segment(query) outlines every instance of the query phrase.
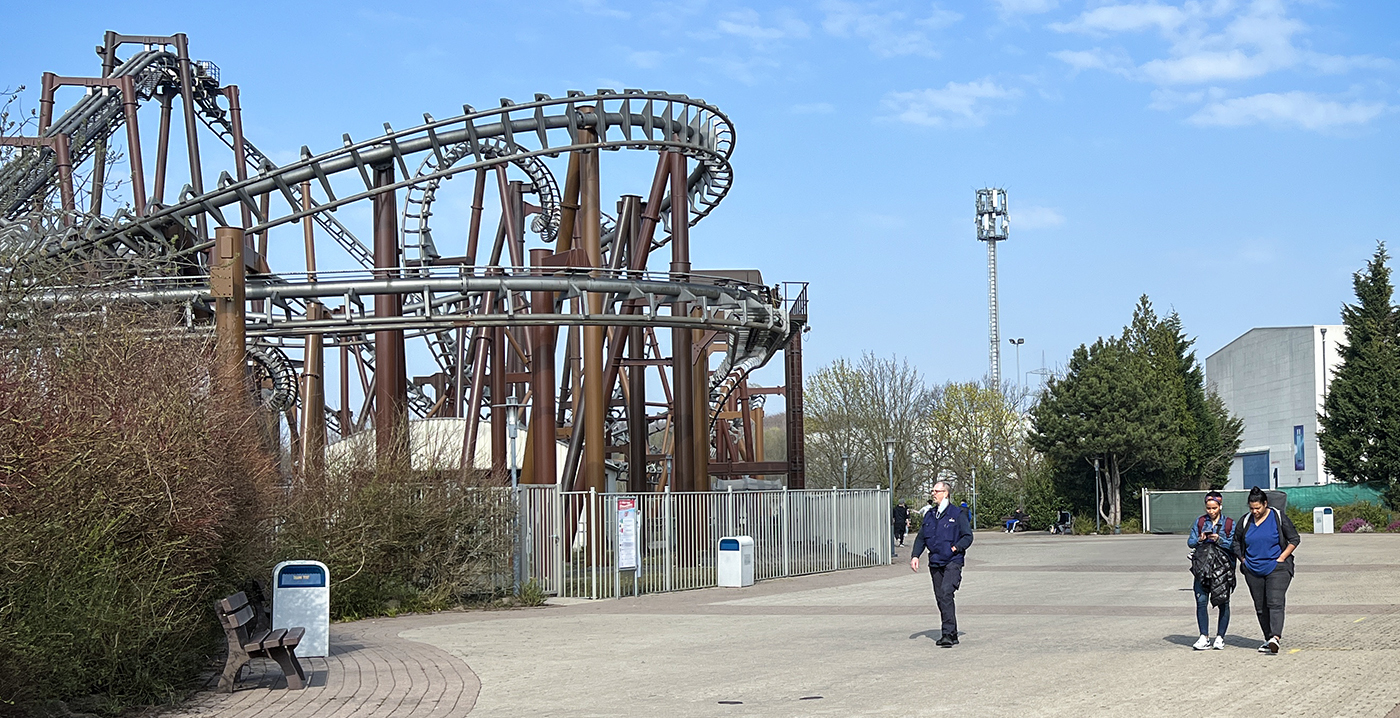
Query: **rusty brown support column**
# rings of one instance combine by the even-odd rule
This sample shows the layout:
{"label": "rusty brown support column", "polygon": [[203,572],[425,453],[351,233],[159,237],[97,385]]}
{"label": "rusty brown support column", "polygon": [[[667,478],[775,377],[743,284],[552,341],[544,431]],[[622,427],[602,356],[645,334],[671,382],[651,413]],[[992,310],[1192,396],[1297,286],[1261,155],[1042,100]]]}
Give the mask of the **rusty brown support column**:
{"label": "rusty brown support column", "polygon": [[134,208],[138,216],[144,216],[147,198],[144,182],[144,173],[141,156],[140,139],[137,115],[138,106],[134,78],[129,75],[118,78],[125,114],[128,143],[128,160],[130,165],[133,185],[132,190]]}
{"label": "rusty brown support column", "polygon": [[491,409],[490,414],[492,479],[509,484],[507,456],[506,396],[508,392],[507,375],[505,327],[493,327],[488,330],[490,346],[490,393]]}
{"label": "rusty brown support column", "polygon": [[572,240],[575,228],[579,206],[579,165],[580,153],[574,152],[569,154],[563,193],[561,200],[561,220],[556,242],[556,252],[561,253],[572,249]]}
{"label": "rusty brown support column", "polygon": [[[193,97],[193,71],[188,49],[188,37],[183,33],[178,33],[172,37],[177,53],[177,69],[180,80],[188,159],[190,168],[190,180],[193,191],[196,196],[204,194],[204,189],[197,133],[197,122]],[[207,237],[207,217],[202,211],[196,217],[198,235],[201,240]]]}
{"label": "rusty brown support column", "polygon": [[[692,330],[672,328],[672,370],[674,390],[670,419],[675,429],[674,454],[674,489],[680,491],[704,490],[701,486],[702,477],[695,475],[696,460],[695,451],[697,430],[704,430],[695,424],[695,387],[692,352]],[[670,266],[673,281],[686,281],[691,267],[690,262],[688,234],[688,196],[686,186],[686,159],[682,153],[669,152],[671,191],[672,260]],[[677,298],[672,305],[672,316],[689,316],[689,304]]]}
{"label": "rusty brown support column", "polygon": [[[583,488],[607,491],[605,467],[606,446],[605,432],[608,398],[604,384],[604,340],[606,329],[601,326],[586,325],[583,329],[584,415]],[[581,241],[590,267],[602,267],[601,238],[601,206],[599,152],[596,148],[580,150],[579,166],[580,192],[579,220]],[[585,314],[600,315],[603,310],[603,295],[597,291],[585,294]],[[580,127],[578,137],[581,144],[596,142],[598,136],[590,126]],[[592,106],[578,108],[585,121],[595,114]]]}
{"label": "rusty brown support column", "polygon": [[245,359],[246,289],[244,255],[244,233],[242,228],[220,227],[215,235],[215,262],[211,268],[211,293],[215,299],[217,379],[231,396],[243,388]]}
{"label": "rusty brown support column", "polygon": [[627,374],[629,393],[627,399],[629,488],[633,491],[646,491],[647,465],[649,429],[646,411],[646,388],[645,376],[643,327],[629,327],[627,342],[628,356],[632,361],[627,368]]}
{"label": "rusty brown support column", "polygon": [[[538,326],[533,329],[536,337],[531,357],[532,406],[529,427],[532,437],[533,458],[532,465],[533,476],[527,477],[528,482],[536,484],[553,484],[557,482],[557,445],[555,411],[555,344],[557,329],[549,326]],[[537,314],[554,313],[554,292],[536,291],[531,296],[531,312]],[[545,249],[530,250],[530,264],[543,274],[540,269],[551,252]]]}
{"label": "rusty brown support column", "polygon": [[[304,392],[302,398],[303,417],[301,466],[304,475],[316,476],[323,472],[326,437],[323,335],[312,333],[305,336],[305,349],[303,367]],[[316,258],[314,242],[314,221],[310,214],[303,218],[303,226],[306,268],[309,282],[316,282]],[[318,319],[327,318],[328,314],[323,306],[317,301],[309,301],[307,305],[307,319]],[[309,210],[311,206],[310,183],[305,181],[302,185],[302,209]]]}
{"label": "rusty brown support column", "polygon": [[354,431],[352,424],[353,417],[350,407],[350,348],[347,342],[347,335],[342,334],[337,337],[337,342],[340,347],[340,407],[339,411],[342,439],[351,435]]}
{"label": "rusty brown support column", "polygon": [[70,151],[70,137],[66,134],[58,134],[53,137],[53,145],[56,157],[56,166],[59,172],[61,205],[65,214],[64,224],[72,224],[72,219],[71,215],[75,210],[74,184],[72,174],[72,163]]}
{"label": "rusty brown support column", "polygon": [[[376,464],[381,467],[388,467],[404,459],[407,446],[407,383],[402,330],[375,331],[375,394]],[[385,191],[375,195],[373,200],[375,278],[392,278],[398,276],[400,263],[397,229],[396,197],[394,191]],[[374,299],[376,318],[402,316],[402,297],[396,294],[377,294]],[[376,188],[394,184],[394,167],[391,162],[373,168]]]}
{"label": "rusty brown support column", "polygon": [[[108,150],[108,141],[105,135],[99,137],[93,156],[94,158],[91,180],[92,186],[92,196],[90,200],[90,212],[94,215],[100,215],[101,211],[105,185],[105,162]],[[103,61],[102,78],[110,77],[115,68],[115,48],[117,44],[117,34],[113,31],[107,31],[104,35],[104,43],[102,55]]]}
{"label": "rusty brown support column", "polygon": [[785,350],[786,437],[787,445],[788,480],[787,485],[789,489],[805,489],[805,457],[803,393],[802,342],[802,328],[797,326]]}
{"label": "rusty brown support column", "polygon": [[[707,344],[698,348],[692,376],[694,391],[692,406],[694,412],[693,425],[694,449],[693,459],[695,463],[693,478],[696,491],[709,491],[711,487],[708,469],[710,456],[711,430],[709,419],[709,349]],[[703,334],[702,330],[685,330],[694,336]],[[699,308],[692,311],[698,314]]]}
{"label": "rusty brown support column", "polygon": [[[158,97],[160,108],[160,116],[155,173],[152,195],[152,203],[162,204],[165,185],[169,145],[170,127],[173,93],[168,90],[161,92]],[[244,218],[244,227],[249,226],[248,220]]]}
{"label": "rusty brown support column", "polygon": [[[230,125],[233,138],[233,145],[236,177],[239,182],[247,179],[246,149],[241,118],[240,89],[235,85],[229,85],[221,90],[229,102]],[[252,212],[245,202],[239,201],[241,216],[245,226],[252,226]],[[303,201],[303,209],[309,209],[309,204]],[[303,187],[309,187],[309,183],[305,183]]]}
{"label": "rusty brown support column", "polygon": [[[318,476],[324,468],[326,436],[323,335],[313,333],[306,335],[303,368],[304,393],[302,397],[303,415],[301,464],[303,475]],[[320,303],[312,302],[307,305],[308,319],[326,319],[326,312]]]}
{"label": "rusty brown support column", "polygon": [[41,77],[41,92],[39,102],[39,122],[37,130],[37,134],[42,136],[49,127],[52,121],[54,102],[54,94],[58,86],[58,76],[52,72],[44,72]]}
{"label": "rusty brown support column", "polygon": [[484,209],[484,194],[486,182],[486,170],[478,170],[476,173],[471,210],[467,245],[465,249],[466,265],[475,266],[482,218],[482,213]]}

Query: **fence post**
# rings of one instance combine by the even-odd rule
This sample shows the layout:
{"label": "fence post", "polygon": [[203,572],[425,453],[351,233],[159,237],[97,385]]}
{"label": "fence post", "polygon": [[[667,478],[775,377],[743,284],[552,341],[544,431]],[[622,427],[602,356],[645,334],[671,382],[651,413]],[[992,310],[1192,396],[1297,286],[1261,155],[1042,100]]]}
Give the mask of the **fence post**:
{"label": "fence post", "polygon": [[672,544],[674,533],[672,529],[673,503],[671,488],[668,484],[664,489],[663,502],[663,522],[665,539],[664,558],[664,590],[668,592],[672,590]]}
{"label": "fence post", "polygon": [[555,583],[555,595],[566,598],[568,591],[568,584],[565,571],[563,525],[564,527],[564,499],[561,488],[557,482],[553,487],[552,528],[550,536],[551,552],[550,560],[554,569],[553,576]]}
{"label": "fence post", "polygon": [[598,512],[596,505],[596,492],[594,488],[590,487],[587,499],[587,507],[585,513],[587,517],[588,544],[587,549],[592,556],[592,561],[589,562],[590,590],[590,598],[595,600],[599,598],[598,583],[598,562],[600,558],[598,547],[599,532],[597,525]]}
{"label": "fence post", "polygon": [[726,515],[727,535],[734,536],[736,532],[734,510],[734,500],[733,485],[727,487],[726,500]]}
{"label": "fence post", "polygon": [[831,560],[831,570],[837,570],[838,566],[837,527],[837,489],[833,486],[831,492],[830,510],[831,518],[831,550],[830,554]]}
{"label": "fence post", "polygon": [[782,577],[790,577],[790,547],[792,543],[792,538],[789,514],[790,498],[788,487],[784,485],[782,491],[781,525],[782,537]]}

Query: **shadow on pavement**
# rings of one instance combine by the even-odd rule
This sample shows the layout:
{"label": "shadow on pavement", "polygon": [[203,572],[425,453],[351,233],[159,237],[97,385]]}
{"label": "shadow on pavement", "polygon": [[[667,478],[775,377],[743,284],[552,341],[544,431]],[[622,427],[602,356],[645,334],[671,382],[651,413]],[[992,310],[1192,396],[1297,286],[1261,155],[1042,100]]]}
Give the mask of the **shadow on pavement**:
{"label": "shadow on pavement", "polygon": [[939,639],[942,634],[941,629],[930,629],[925,631],[914,633],[909,636],[909,640],[914,640],[920,637],[924,637],[935,641]]}
{"label": "shadow on pavement", "polygon": [[[1257,648],[1260,643],[1246,638],[1227,634],[1225,638],[1225,645],[1238,648]],[[1168,635],[1163,638],[1164,641],[1178,645],[1189,647],[1192,646],[1199,636],[1195,635]]]}

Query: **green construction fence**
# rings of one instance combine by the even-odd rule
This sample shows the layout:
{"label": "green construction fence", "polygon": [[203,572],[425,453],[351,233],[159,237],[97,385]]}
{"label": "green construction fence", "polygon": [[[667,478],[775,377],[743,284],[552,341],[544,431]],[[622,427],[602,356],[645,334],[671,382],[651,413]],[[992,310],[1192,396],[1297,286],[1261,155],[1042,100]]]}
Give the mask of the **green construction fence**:
{"label": "green construction fence", "polygon": [[[1204,513],[1204,499],[1206,491],[1149,491],[1143,493],[1144,532],[1169,534],[1174,533],[1189,533],[1196,519]],[[1381,491],[1365,485],[1330,484],[1319,486],[1287,488],[1280,491],[1270,491],[1270,505],[1281,509],[1290,505],[1307,512],[1318,506],[1341,506],[1360,501],[1381,504]],[[1248,512],[1247,496],[1249,492],[1244,490],[1222,491],[1224,515],[1237,519]]]}

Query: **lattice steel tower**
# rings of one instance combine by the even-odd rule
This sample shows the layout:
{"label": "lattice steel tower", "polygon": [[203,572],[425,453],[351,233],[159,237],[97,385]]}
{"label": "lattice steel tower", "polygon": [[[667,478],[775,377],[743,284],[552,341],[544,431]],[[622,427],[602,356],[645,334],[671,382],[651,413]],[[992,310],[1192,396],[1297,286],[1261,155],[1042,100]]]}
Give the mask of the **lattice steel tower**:
{"label": "lattice steel tower", "polygon": [[1008,239],[1009,219],[1006,190],[997,188],[988,188],[976,190],[976,227],[978,240],[987,242],[988,251],[989,349],[990,381],[1000,391],[1000,343],[997,274],[997,242]]}

